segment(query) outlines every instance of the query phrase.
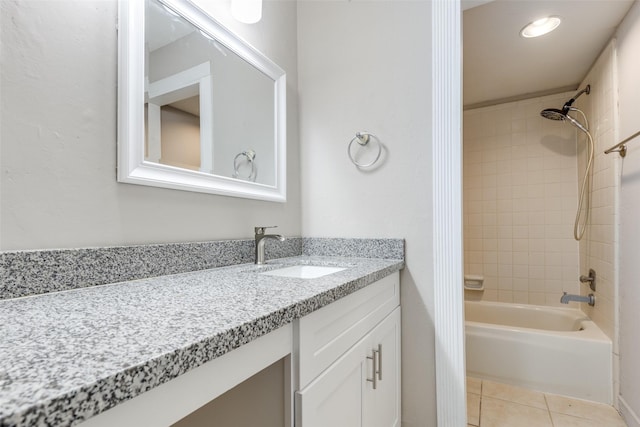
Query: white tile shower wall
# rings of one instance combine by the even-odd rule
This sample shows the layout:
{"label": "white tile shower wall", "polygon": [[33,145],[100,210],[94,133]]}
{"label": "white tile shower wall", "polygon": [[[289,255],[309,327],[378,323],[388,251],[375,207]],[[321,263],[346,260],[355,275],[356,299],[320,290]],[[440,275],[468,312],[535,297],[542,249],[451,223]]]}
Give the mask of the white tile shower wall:
{"label": "white tile shower wall", "polygon": [[545,305],[558,305],[563,291],[578,293],[579,250],[577,242],[573,238],[573,224],[578,195],[575,128],[563,123],[543,119],[539,112],[545,108],[560,108],[574,93],[564,93],[464,111],[464,224],[465,274],[482,274],[485,278],[485,292],[467,291],[464,298]]}
{"label": "white tile shower wall", "polygon": [[[616,333],[616,281],[617,261],[614,253],[617,243],[615,228],[618,221],[617,199],[618,185],[618,162],[610,155],[605,155],[603,151],[616,143],[616,127],[615,123],[617,100],[617,94],[615,74],[615,40],[611,40],[584,80],[582,85],[591,84],[590,95],[581,97],[576,104],[586,115],[589,120],[590,130],[594,139],[595,155],[593,167],[591,213],[588,227],[584,238],[580,243],[580,274],[587,274],[590,267],[597,272],[596,306],[592,307],[582,303],[582,308],[614,342],[614,352],[617,352]],[[582,143],[579,158],[579,170],[583,170],[586,160],[586,144]],[[587,285],[581,285],[581,293],[585,295],[592,292]],[[584,142],[585,137],[580,135],[580,141]]]}

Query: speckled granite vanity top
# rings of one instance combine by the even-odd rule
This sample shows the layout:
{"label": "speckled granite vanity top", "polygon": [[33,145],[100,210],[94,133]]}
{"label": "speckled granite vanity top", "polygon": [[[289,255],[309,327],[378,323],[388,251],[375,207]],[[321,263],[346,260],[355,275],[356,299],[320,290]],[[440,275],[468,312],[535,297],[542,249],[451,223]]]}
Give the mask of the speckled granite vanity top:
{"label": "speckled granite vanity top", "polygon": [[[248,264],[171,275],[0,301],[0,426],[71,425],[105,410],[245,344],[402,268],[402,260],[303,256],[276,260],[264,266]],[[315,279],[303,279],[267,276],[257,273],[286,264],[304,264],[349,267],[342,271]]]}

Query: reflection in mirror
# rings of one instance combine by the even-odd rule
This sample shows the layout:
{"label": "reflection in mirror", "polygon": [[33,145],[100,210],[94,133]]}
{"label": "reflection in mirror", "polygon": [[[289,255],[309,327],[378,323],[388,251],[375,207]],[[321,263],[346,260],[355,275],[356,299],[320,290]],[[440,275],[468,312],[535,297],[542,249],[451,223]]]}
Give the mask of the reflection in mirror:
{"label": "reflection in mirror", "polygon": [[[285,201],[285,143],[284,72],[275,64],[227,30],[186,0],[146,0],[141,10],[140,2],[121,1],[121,22],[127,24],[120,32],[120,123],[141,129],[124,129],[120,135],[119,181],[277,201]],[[136,88],[136,73],[140,73],[144,87]],[[140,66],[131,69],[121,66],[126,60]],[[141,53],[142,58],[134,57],[137,48]],[[138,34],[141,27],[144,21],[144,34]],[[141,135],[137,142],[132,135]]]}
{"label": "reflection in mirror", "polygon": [[145,33],[147,98],[147,161],[196,170],[207,173],[240,179],[249,175],[234,174],[234,158],[246,148],[256,153],[253,162],[255,173],[250,176],[257,182],[269,185],[274,185],[275,142],[274,138],[273,81],[237,55],[225,48],[211,36],[199,29],[168,7],[156,0],[147,0]]}

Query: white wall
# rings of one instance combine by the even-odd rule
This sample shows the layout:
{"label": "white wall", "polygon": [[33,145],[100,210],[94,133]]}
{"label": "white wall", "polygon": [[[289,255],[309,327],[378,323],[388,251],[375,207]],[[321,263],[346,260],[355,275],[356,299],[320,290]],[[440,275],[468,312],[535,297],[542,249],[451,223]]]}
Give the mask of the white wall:
{"label": "white wall", "polygon": [[[640,426],[640,352],[640,332],[637,326],[640,322],[640,285],[638,266],[640,262],[640,223],[639,219],[640,205],[640,140],[637,138],[629,143],[627,156],[622,162],[620,194],[620,242],[619,255],[620,263],[619,282],[620,304],[620,386],[621,408],[629,426]],[[617,31],[617,62],[619,95],[619,138],[623,139],[640,130],[640,86],[638,78],[640,69],[640,3],[636,2]]]}
{"label": "white wall", "polygon": [[175,423],[171,427],[284,427],[285,423],[285,366],[284,359],[281,359],[221,395]]}
{"label": "white wall", "polygon": [[[406,239],[406,268],[402,273],[403,340],[402,355],[403,426],[435,426],[435,388],[431,222],[432,178],[431,154],[430,1],[359,1],[349,2],[301,1],[298,6],[298,34],[303,235],[313,237],[400,237]],[[349,160],[346,147],[356,132],[364,130],[376,134],[385,146],[385,154],[378,168],[367,171],[358,170]]]}
{"label": "white wall", "polygon": [[575,128],[566,123],[543,119],[539,113],[546,108],[559,108],[572,96],[572,92],[534,98],[471,110],[464,111],[464,222],[465,274],[484,276],[485,291],[465,291],[465,299],[559,306],[562,291],[575,294],[579,293],[578,270],[578,244],[572,235],[578,194]]}
{"label": "white wall", "polygon": [[200,154],[200,121],[199,117],[170,106],[164,106],[161,110],[161,153],[160,163],[198,171],[201,163]]}
{"label": "white wall", "polygon": [[288,203],[282,204],[116,183],[116,138],[117,2],[113,0],[62,0],[56,1],[0,1],[2,52],[1,58],[0,155],[0,250],[50,248],[189,241],[252,237],[254,225],[279,225],[281,234],[297,235],[301,234],[297,129],[297,108],[296,1],[265,1],[262,22],[250,26],[235,22],[229,17],[228,2],[202,2],[224,23],[272,59],[287,72],[288,134]]}

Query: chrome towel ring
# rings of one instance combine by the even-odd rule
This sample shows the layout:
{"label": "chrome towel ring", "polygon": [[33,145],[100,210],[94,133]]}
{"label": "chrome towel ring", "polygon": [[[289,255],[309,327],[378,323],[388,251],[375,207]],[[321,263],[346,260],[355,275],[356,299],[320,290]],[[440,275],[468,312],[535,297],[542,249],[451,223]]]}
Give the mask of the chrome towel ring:
{"label": "chrome towel ring", "polygon": [[[243,179],[255,182],[257,173],[254,160],[256,156],[256,152],[250,149],[242,152],[238,154],[234,157],[233,166],[234,171],[232,177],[237,178]],[[249,175],[245,176],[240,176],[239,168],[240,168],[243,157],[247,160],[244,161],[249,164],[251,168]]]}
{"label": "chrome towel ring", "polygon": [[[382,151],[382,145],[376,136],[368,132],[362,131],[364,132],[357,132],[354,138],[350,142],[347,149],[348,155],[352,163],[358,167],[362,168],[366,168],[374,165],[379,159],[381,155]],[[373,160],[367,163],[361,163],[356,160],[353,152],[352,147],[364,147],[368,145],[373,139],[377,147]],[[355,141],[359,144],[355,146],[353,144]]]}

